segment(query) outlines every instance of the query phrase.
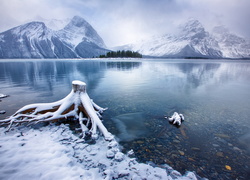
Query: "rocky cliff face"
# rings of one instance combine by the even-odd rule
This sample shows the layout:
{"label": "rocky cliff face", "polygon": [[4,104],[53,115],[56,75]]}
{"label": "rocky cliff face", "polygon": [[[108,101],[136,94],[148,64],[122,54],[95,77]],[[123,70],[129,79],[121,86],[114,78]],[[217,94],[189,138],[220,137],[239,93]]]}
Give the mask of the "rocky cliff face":
{"label": "rocky cliff face", "polygon": [[42,22],[33,22],[22,25],[11,29],[0,34],[0,58],[69,58],[86,57],[90,57],[97,56],[101,54],[104,54],[108,51],[102,39],[93,28],[90,24],[81,17],[76,16],[62,29],[57,31],[50,29]]}

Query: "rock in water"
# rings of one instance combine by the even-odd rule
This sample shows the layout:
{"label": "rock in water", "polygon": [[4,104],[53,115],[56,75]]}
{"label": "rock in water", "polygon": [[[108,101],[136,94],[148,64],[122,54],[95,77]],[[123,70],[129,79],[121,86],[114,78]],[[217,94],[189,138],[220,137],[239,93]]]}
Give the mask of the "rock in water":
{"label": "rock in water", "polygon": [[171,117],[167,118],[169,117],[164,117],[170,121],[168,122],[170,122],[179,126],[181,125],[182,121],[184,121],[184,116],[181,114],[176,113],[178,112],[174,112],[174,113]]}
{"label": "rock in water", "polygon": [[0,99],[3,98],[8,97],[8,95],[2,94],[0,92]]}
{"label": "rock in water", "polygon": [[5,110],[1,110],[0,113],[1,114],[5,114],[7,112]]}

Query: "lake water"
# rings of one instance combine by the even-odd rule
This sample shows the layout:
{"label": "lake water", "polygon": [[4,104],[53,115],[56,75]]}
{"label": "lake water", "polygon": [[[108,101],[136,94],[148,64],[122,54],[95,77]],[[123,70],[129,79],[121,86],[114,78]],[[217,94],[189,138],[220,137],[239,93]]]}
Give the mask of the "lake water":
{"label": "lake water", "polygon": [[[0,93],[11,95],[8,97],[0,100],[0,110],[6,110],[6,114],[0,116],[0,120],[12,114],[18,109],[27,104],[43,102],[51,102],[64,98],[71,90],[71,80],[80,80],[87,83],[87,91],[89,95],[98,105],[109,108],[103,115],[104,123],[109,131],[117,136],[126,153],[131,148],[140,162],[146,162],[150,161],[158,165],[166,163],[182,173],[188,170],[195,171],[198,175],[212,179],[247,179],[250,175],[250,61],[236,60],[160,60],[156,59],[128,60],[107,60],[0,60]],[[172,115],[175,111],[184,115],[185,120],[179,129],[170,123],[163,117]]]}

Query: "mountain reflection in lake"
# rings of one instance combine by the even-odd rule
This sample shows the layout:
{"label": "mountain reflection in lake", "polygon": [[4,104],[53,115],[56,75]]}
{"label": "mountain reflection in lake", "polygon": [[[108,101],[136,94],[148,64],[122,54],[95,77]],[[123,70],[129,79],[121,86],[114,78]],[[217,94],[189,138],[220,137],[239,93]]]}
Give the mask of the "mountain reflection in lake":
{"label": "mountain reflection in lake", "polygon": [[[40,102],[50,102],[58,100],[66,96],[71,90],[71,81],[76,79],[87,82],[87,91],[97,104],[109,108],[103,115],[104,123],[111,132],[119,137],[125,152],[133,148],[137,159],[142,162],[151,161],[157,164],[167,163],[181,172],[190,171],[195,171],[201,176],[213,179],[246,179],[250,174],[250,155],[248,143],[250,139],[249,133],[250,127],[250,81],[250,61],[196,60],[159,60],[155,59],[138,61],[128,60],[107,60],[103,61],[91,60],[26,60],[0,60],[0,93],[11,95],[0,102],[0,109],[8,112],[4,115],[0,115],[1,119],[12,114],[23,105]],[[172,115],[175,111],[184,114],[185,120],[180,128],[171,125],[164,119],[164,115]],[[226,165],[231,167],[231,170],[225,169]]]}
{"label": "mountain reflection in lake", "polygon": [[135,139],[137,139],[141,137],[148,137],[150,134],[146,126],[145,120],[146,120],[145,114],[139,112],[137,113],[130,113],[119,115],[113,118],[111,118],[114,122],[119,132],[117,135],[120,141],[131,141]]}

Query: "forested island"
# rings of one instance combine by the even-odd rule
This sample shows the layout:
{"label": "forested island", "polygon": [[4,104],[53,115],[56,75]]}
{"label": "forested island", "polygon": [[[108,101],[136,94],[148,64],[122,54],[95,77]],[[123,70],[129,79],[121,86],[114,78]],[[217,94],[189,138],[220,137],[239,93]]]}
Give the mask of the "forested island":
{"label": "forested island", "polygon": [[118,50],[120,51],[111,51],[106,53],[106,55],[100,55],[99,58],[111,58],[115,57],[116,59],[116,57],[123,58],[142,58],[142,54],[141,54],[138,52],[127,50],[128,51],[122,50],[123,51]]}

